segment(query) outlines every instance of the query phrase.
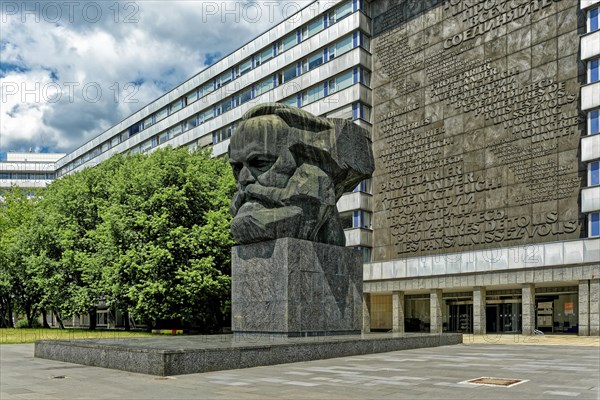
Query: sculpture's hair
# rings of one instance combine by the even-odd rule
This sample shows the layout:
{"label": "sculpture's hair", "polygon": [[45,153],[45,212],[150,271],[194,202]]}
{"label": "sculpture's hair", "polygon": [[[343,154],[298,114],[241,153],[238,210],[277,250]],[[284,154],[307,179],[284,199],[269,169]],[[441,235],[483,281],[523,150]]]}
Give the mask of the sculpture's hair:
{"label": "sculpture's hair", "polygon": [[[351,189],[363,179],[372,175],[374,168],[374,162],[371,147],[370,138],[366,136],[367,131],[350,121],[342,119],[332,119],[316,116],[298,108],[276,103],[266,103],[254,107],[243,116],[242,123],[256,117],[275,115],[285,122],[291,129],[296,129],[300,132],[308,132],[312,134],[293,136],[292,141],[288,143],[289,149],[298,160],[312,159],[326,162],[319,166],[329,173],[336,183],[336,192],[342,193]],[[315,140],[315,134],[321,140]]]}
{"label": "sculpture's hair", "polygon": [[244,114],[242,120],[248,120],[255,117],[270,115],[275,115],[281,118],[290,127],[302,130],[316,132],[320,132],[334,128],[334,124],[329,120],[325,118],[315,116],[298,108],[278,103],[265,103],[254,107]]}

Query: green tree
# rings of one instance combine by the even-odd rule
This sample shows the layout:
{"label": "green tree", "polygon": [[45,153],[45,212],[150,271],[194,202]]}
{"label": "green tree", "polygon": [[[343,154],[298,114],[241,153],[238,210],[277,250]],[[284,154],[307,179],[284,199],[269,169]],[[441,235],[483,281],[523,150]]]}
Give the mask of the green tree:
{"label": "green tree", "polygon": [[228,208],[235,184],[228,164],[225,160],[211,158],[208,151],[189,152],[186,148],[174,150],[167,148],[146,156],[127,157],[127,162],[113,175],[107,206],[102,212],[103,224],[96,232],[96,239],[100,246],[99,252],[104,269],[105,292],[109,301],[117,305],[122,311],[131,313],[139,320],[156,325],[162,323],[187,323],[209,328],[220,324],[229,304],[230,284],[229,254],[233,241],[229,233],[230,219]]}
{"label": "green tree", "polygon": [[22,312],[26,317],[30,328],[34,319],[37,315],[39,300],[43,292],[43,288],[38,287],[27,261],[29,255],[24,245],[28,238],[27,233],[28,228],[31,224],[38,198],[29,198],[23,189],[15,187],[3,193],[3,200],[0,206],[0,310],[1,318],[0,323],[5,326],[13,326],[12,312]]}

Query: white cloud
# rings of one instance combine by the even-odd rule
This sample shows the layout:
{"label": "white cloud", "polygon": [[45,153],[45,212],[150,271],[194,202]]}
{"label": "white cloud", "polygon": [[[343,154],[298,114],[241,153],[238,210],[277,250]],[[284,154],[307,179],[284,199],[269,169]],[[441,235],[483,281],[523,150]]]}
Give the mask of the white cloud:
{"label": "white cloud", "polygon": [[[63,152],[71,151],[206,67],[268,29],[288,15],[307,5],[308,1],[222,1],[59,2],[2,2],[1,25],[2,23],[0,78],[1,92],[0,115],[0,151],[30,149]],[[136,103],[124,102],[124,86],[133,81],[139,88],[134,96]],[[47,4],[59,5],[61,9],[60,19],[54,7]],[[120,98],[114,99],[118,84]],[[98,87],[103,95],[96,100]],[[26,14],[24,7],[34,11]]]}

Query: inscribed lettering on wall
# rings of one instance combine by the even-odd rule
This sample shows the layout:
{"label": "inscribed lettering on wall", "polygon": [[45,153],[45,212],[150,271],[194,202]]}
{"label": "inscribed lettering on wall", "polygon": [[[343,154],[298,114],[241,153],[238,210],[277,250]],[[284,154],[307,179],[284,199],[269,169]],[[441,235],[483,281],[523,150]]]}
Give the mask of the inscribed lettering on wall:
{"label": "inscribed lettering on wall", "polygon": [[428,254],[440,254],[579,238],[584,233],[577,202],[584,175],[577,157],[582,126],[578,113],[579,89],[583,71],[578,69],[579,30],[583,23],[578,12],[578,2],[569,0],[481,0],[410,1],[373,3],[374,37],[371,49],[374,55],[374,147],[376,162],[374,181],[374,261]]}

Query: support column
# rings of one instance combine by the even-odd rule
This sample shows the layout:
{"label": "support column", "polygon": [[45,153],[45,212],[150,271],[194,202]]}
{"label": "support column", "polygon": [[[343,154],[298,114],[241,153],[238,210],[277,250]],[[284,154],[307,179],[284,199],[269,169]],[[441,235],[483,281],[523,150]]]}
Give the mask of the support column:
{"label": "support column", "polygon": [[371,303],[370,293],[363,293],[362,309],[363,313],[363,325],[362,332],[365,333],[370,333],[371,329],[371,319],[370,315]]}
{"label": "support column", "polygon": [[579,281],[578,294],[578,336],[589,336],[590,332],[590,292],[589,281],[585,280]]}
{"label": "support column", "polygon": [[535,284],[524,284],[522,288],[522,335],[533,335],[536,324],[535,323]]}
{"label": "support column", "polygon": [[430,333],[442,333],[443,329],[442,308],[443,304],[442,293],[442,289],[432,289],[430,295]]}
{"label": "support column", "polygon": [[486,287],[474,287],[473,292],[473,333],[479,335],[486,335]]}
{"label": "support column", "polygon": [[404,320],[404,292],[400,291],[393,291],[392,294],[392,308],[393,330],[394,333],[404,333],[405,329]]}
{"label": "support column", "polygon": [[600,279],[590,279],[589,302],[589,332],[590,336],[600,336]]}

